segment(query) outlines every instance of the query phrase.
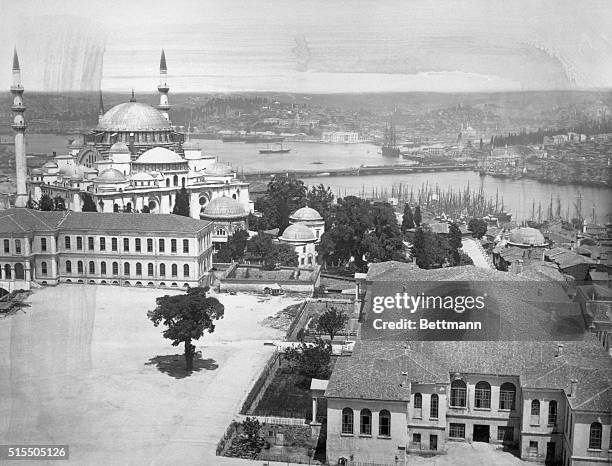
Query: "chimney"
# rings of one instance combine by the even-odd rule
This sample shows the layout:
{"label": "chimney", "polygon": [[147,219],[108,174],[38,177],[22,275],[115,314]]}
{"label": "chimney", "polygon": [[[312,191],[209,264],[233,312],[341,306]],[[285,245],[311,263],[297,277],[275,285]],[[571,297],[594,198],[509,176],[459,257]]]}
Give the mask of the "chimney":
{"label": "chimney", "polygon": [[402,382],[400,383],[400,387],[403,388],[404,388],[408,386],[408,373],[406,372],[402,372],[401,374],[402,378]]}
{"label": "chimney", "polygon": [[578,381],[579,380],[573,379],[570,382],[570,393],[567,395],[571,397],[572,396],[576,393],[576,388]]}
{"label": "chimney", "polygon": [[557,350],[555,356],[556,357],[557,357],[561,356],[563,351],[564,345],[559,343],[557,346]]}

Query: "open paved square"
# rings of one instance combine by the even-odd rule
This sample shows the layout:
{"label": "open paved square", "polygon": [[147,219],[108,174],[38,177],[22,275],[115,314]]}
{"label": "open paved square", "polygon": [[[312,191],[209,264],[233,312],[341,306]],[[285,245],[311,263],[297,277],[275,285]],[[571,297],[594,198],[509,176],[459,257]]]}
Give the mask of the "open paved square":
{"label": "open paved square", "polygon": [[216,444],[239,408],[242,400],[274,348],[263,345],[264,341],[282,338],[282,331],[259,326],[262,319],[299,300],[286,297],[263,298],[253,295],[215,295],[225,306],[225,318],[219,321],[214,334],[206,334],[196,345],[202,356],[192,376],[184,377],[182,347],[175,348],[147,318],[146,311],[153,308],[156,297],[173,292],[163,290],[75,285],[64,285],[36,290],[28,300],[32,307],[0,321],[0,444],[70,444],[70,464],[140,465],[198,464],[202,465],[245,464],[245,461],[214,457]]}

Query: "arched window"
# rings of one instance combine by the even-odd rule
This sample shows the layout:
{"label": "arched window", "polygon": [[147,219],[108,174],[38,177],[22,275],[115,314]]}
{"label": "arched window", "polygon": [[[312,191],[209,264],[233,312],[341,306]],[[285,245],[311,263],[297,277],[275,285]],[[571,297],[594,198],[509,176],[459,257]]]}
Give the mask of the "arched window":
{"label": "arched window", "polygon": [[101,275],[106,275],[107,271],[106,266],[106,262],[101,262]]}
{"label": "arched window", "polygon": [[391,418],[389,410],[381,410],[379,413],[379,435],[384,436],[391,437]]}
{"label": "arched window", "polygon": [[511,383],[507,382],[502,384],[500,388],[500,392],[499,409],[506,410],[515,410],[515,403],[516,387]]}
{"label": "arched window", "polygon": [[89,264],[89,274],[95,274],[95,263],[92,261],[90,261]]}
{"label": "arched window", "polygon": [[173,184],[174,186],[178,186],[178,175],[174,175],[173,180]]}
{"label": "arched window", "polygon": [[189,277],[189,271],[190,273],[189,267],[188,263],[187,265],[186,263],[183,268],[184,270],[184,277]]}
{"label": "arched window", "polygon": [[548,425],[555,425],[557,422],[557,403],[555,400],[551,400],[549,403],[548,418]]}
{"label": "arched window", "polygon": [[5,276],[7,279],[11,279],[12,277],[11,272],[11,268],[9,264],[6,264],[4,267],[5,272]]}
{"label": "arched window", "polygon": [[341,434],[354,434],[354,416],[352,408],[344,408],[342,411],[342,427]]}
{"label": "arched window", "polygon": [[465,382],[462,380],[454,380],[451,384],[451,390],[450,407],[466,407],[466,395],[467,391]]}
{"label": "arched window", "polygon": [[362,409],[360,415],[360,435],[371,435],[372,431],[372,415],[370,409]]}
{"label": "arched window", "polygon": [[430,418],[438,418],[439,398],[437,394],[433,394],[431,397],[430,404]]}
{"label": "arched window", "polygon": [[124,265],[124,275],[129,276],[130,272],[130,264],[127,262],[125,262]]}
{"label": "arched window", "polygon": [[70,260],[67,260],[65,264],[65,267],[66,273],[72,273],[72,265]]}
{"label": "arched window", "polygon": [[172,264],[171,270],[173,278],[174,276],[175,278],[178,274],[178,269],[176,264]]}
{"label": "arched window", "polygon": [[489,409],[491,400],[491,389],[490,384],[484,381],[476,383],[475,390],[475,407]]}
{"label": "arched window", "polygon": [[598,422],[594,422],[590,425],[589,442],[589,449],[601,449],[602,445],[602,424]]}
{"label": "arched window", "polygon": [[166,179],[166,187],[170,187],[170,180],[168,179]]}
{"label": "arched window", "polygon": [[166,273],[165,268],[166,270],[165,264],[161,263],[159,267],[159,272],[160,276],[164,277]]}
{"label": "arched window", "polygon": [[82,261],[78,261],[77,264],[77,270],[78,274],[83,274],[83,263]]}
{"label": "arched window", "polygon": [[141,274],[142,276],[142,266],[140,262],[136,263],[136,275],[140,276]]}
{"label": "arched window", "polygon": [[147,270],[148,268],[148,276],[153,276],[154,274],[154,267],[153,263],[148,263]]}
{"label": "arched window", "polygon": [[539,400],[535,399],[533,399],[531,405],[531,424],[535,425],[539,424],[540,408],[540,404]]}
{"label": "arched window", "polygon": [[421,418],[422,416],[422,396],[419,392],[414,395],[414,415],[412,415],[416,418]]}
{"label": "arched window", "polygon": [[48,271],[47,267],[47,263],[46,262],[42,262],[41,265],[41,271],[42,275],[47,275]]}

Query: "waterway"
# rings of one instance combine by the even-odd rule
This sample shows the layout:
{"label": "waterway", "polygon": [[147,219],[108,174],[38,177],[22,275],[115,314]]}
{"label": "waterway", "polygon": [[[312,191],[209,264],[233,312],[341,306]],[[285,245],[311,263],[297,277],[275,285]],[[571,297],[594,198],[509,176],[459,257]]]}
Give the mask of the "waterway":
{"label": "waterway", "polygon": [[[608,216],[612,215],[612,189],[607,188],[552,184],[528,179],[517,180],[482,177],[471,171],[453,172],[380,175],[355,177],[349,176],[338,177],[324,176],[304,178],[305,183],[309,185],[323,184],[330,187],[336,195],[342,196],[385,191],[390,195],[393,186],[409,191],[412,186],[415,192],[424,184],[437,185],[442,189],[464,190],[467,186],[474,190],[482,188],[488,196],[503,198],[505,206],[517,221],[530,220],[534,201],[537,215],[538,202],[542,204],[542,214],[546,215],[551,196],[556,206],[557,195],[561,201],[563,215],[575,216],[575,204],[581,196],[582,215],[590,221],[594,211],[597,222],[609,221]],[[332,170],[367,165],[397,164],[398,159],[384,159],[378,152],[379,148],[370,144],[333,144],[285,142],[283,147],[292,149],[289,154],[259,154],[259,149],[267,147],[260,144],[227,143],[217,140],[198,140],[205,154],[218,155],[220,162],[229,163],[240,173],[252,173],[291,170],[310,170],[316,173],[325,173]],[[38,153],[65,152],[68,136],[28,134],[28,153]]]}

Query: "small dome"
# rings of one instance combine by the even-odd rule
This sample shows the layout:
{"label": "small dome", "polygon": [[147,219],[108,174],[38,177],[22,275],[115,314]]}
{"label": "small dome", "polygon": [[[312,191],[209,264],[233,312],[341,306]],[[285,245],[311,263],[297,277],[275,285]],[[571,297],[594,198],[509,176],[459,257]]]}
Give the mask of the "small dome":
{"label": "small dome", "polygon": [[152,107],[143,103],[137,102],[127,102],[115,106],[108,110],[101,119],[97,127],[98,130],[129,131],[134,132],[156,130],[165,130],[169,131],[173,129],[170,124],[159,111]]}
{"label": "small dome", "polygon": [[546,244],[545,238],[540,231],[534,228],[526,227],[520,227],[522,228],[517,228],[511,231],[509,237],[509,243],[519,245],[538,246],[542,246]]}
{"label": "small dome", "polygon": [[109,168],[104,170],[103,170],[95,180],[96,182],[109,183],[118,183],[125,182],[126,180],[125,176],[119,171],[113,168]]}
{"label": "small dome", "polygon": [[226,176],[233,175],[234,172],[230,166],[224,164],[218,163],[214,163],[213,165],[204,169],[205,174],[211,176]]}
{"label": "small dome", "polygon": [[304,242],[316,240],[314,233],[311,229],[302,224],[297,223],[291,225],[286,228],[280,238],[281,240],[290,241]]}
{"label": "small dome", "polygon": [[208,203],[202,212],[201,217],[208,219],[226,219],[245,218],[248,214],[246,211],[238,201],[232,198],[223,196],[225,197],[219,197],[214,199]]}
{"label": "small dome", "polygon": [[136,163],[151,164],[174,163],[180,163],[185,161],[179,154],[163,147],[155,147],[148,150],[141,154],[136,161]]}
{"label": "small dome", "polygon": [[35,169],[32,169],[30,173],[32,174],[30,175],[38,175],[42,174],[42,170],[37,168],[33,168]]}
{"label": "small dome", "polygon": [[306,206],[299,209],[290,216],[290,219],[297,222],[302,221],[321,221],[323,220],[319,212],[312,208]]}
{"label": "small dome", "polygon": [[119,141],[119,142],[114,143],[110,148],[109,152],[112,153],[130,153],[130,151],[127,145],[123,142]]}
{"label": "small dome", "polygon": [[187,140],[189,141],[185,141],[182,145],[183,150],[200,150],[199,144],[191,140]]}

